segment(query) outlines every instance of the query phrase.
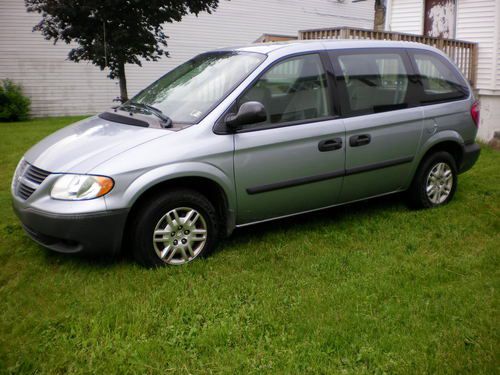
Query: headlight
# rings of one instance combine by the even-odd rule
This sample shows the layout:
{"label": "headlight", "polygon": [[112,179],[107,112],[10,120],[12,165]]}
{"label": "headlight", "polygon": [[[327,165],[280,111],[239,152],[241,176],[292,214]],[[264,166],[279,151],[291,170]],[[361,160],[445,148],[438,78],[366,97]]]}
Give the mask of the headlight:
{"label": "headlight", "polygon": [[20,176],[22,176],[27,166],[27,164],[24,159],[25,158],[21,158],[15,170],[12,181],[12,185],[11,186],[13,190],[15,190],[17,186]]}
{"label": "headlight", "polygon": [[100,197],[108,193],[114,187],[114,182],[111,178],[103,176],[84,175],[66,174],[58,178],[52,188],[51,193],[51,198],[62,200],[86,200]]}

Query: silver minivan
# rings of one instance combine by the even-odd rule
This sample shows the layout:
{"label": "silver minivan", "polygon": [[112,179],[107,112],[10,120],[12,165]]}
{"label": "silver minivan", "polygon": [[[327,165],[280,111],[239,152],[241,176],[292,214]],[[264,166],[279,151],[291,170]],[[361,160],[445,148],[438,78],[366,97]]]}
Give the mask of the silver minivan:
{"label": "silver minivan", "polygon": [[453,63],[439,50],[416,43],[377,41],[323,41],[259,44],[204,53],[175,68],[122,105],[62,129],[41,141],[27,152],[16,169],[12,185],[13,206],[27,233],[36,241],[47,248],[64,253],[116,253],[127,246],[139,262],[147,266],[180,265],[211,252],[220,238],[231,234],[234,228],[406,190],[411,206],[425,208],[444,205],[452,199],[457,187],[457,175],[471,168],[481,151],[475,142],[479,113],[471,88]]}

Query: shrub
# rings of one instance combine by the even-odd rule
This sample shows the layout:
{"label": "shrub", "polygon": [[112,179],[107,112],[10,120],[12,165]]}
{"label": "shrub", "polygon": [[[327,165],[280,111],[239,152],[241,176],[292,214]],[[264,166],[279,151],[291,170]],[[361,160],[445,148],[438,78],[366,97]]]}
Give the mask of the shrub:
{"label": "shrub", "polygon": [[19,121],[25,120],[29,118],[30,106],[31,102],[29,98],[24,95],[20,86],[7,79],[0,82],[0,122]]}

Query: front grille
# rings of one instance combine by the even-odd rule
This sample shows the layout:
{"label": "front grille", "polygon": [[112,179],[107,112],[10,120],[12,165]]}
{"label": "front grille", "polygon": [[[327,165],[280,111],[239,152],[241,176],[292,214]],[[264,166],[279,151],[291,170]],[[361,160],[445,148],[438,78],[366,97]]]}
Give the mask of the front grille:
{"label": "front grille", "polygon": [[51,173],[36,167],[28,164],[28,166],[26,170],[25,169],[24,177],[29,180],[38,184],[41,184],[49,174]]}
{"label": "front grille", "polygon": [[36,189],[34,189],[28,186],[21,182],[20,182],[18,186],[17,191],[18,196],[25,200],[29,198]]}
{"label": "front grille", "polygon": [[14,183],[14,188],[16,192],[17,196],[25,200],[28,199],[39,186],[50,174],[50,172],[44,170],[34,166],[26,162],[24,162],[20,169],[19,175],[16,177],[16,181]]}

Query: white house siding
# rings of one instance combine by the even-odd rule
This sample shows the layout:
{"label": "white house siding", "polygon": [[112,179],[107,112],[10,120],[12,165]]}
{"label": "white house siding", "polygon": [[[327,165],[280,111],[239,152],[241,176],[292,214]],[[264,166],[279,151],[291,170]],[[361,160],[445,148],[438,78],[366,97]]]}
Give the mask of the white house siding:
{"label": "white house siding", "polygon": [[0,79],[8,78],[22,85],[26,94],[32,98],[32,110],[35,115],[45,115],[91,113],[101,107],[103,103],[116,95],[115,85],[112,81],[105,79],[105,74],[90,64],[75,64],[65,60],[69,49],[67,45],[61,44],[53,46],[51,42],[45,41],[40,35],[31,32],[39,17],[35,15],[26,13],[23,0],[0,0]]}
{"label": "white house siding", "polygon": [[[170,37],[168,49],[171,57],[157,62],[145,62],[142,68],[135,66],[127,66],[129,95],[132,95],[180,63],[201,52],[219,47],[252,43],[263,33],[296,35],[299,29],[347,26],[369,28],[373,26],[374,6],[373,0],[359,2],[328,0],[221,0],[217,11],[212,14],[201,14],[198,18],[189,15],[179,23],[166,25],[166,33]],[[76,63],[65,60],[70,48],[64,44],[53,45],[31,30],[40,18],[38,14],[27,14],[23,0],[0,0],[0,79],[9,78],[21,84],[32,100],[32,111],[34,116],[81,114],[94,113],[109,107],[118,93],[117,83],[106,78],[106,73],[88,63]]]}
{"label": "white house siding", "polygon": [[477,88],[481,90],[490,90],[495,89],[495,66],[500,66],[500,59],[498,59],[496,53],[497,43],[496,36],[500,31],[498,24],[498,17],[496,9],[500,0],[458,0],[456,38],[469,41],[477,42],[479,46],[477,78]]}
{"label": "white house siding", "polygon": [[478,137],[484,140],[488,140],[492,138],[495,131],[500,131],[500,0],[458,0],[457,19],[457,38],[465,40],[477,42],[479,46],[478,53],[477,87],[479,90],[479,98],[481,102],[481,119],[479,129]]}
{"label": "white house siding", "polygon": [[388,3],[387,8],[390,12],[387,17],[386,27],[387,31],[402,32],[416,34],[423,34],[423,28],[424,0],[387,0]]}
{"label": "white house siding", "polygon": [[[477,87],[481,104],[481,122],[479,128],[478,137],[483,140],[491,140],[495,131],[500,131],[500,0],[457,0],[456,17],[456,31],[455,38],[478,43]],[[386,29],[392,31],[421,34],[423,30],[424,0],[389,0]]]}
{"label": "white house siding", "polygon": [[496,68],[496,74],[495,72],[496,78],[496,88],[499,89],[500,87],[500,4],[497,4],[497,31],[496,35],[497,41],[497,52],[496,63],[497,61]]}

